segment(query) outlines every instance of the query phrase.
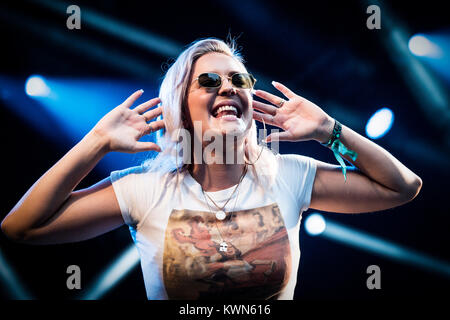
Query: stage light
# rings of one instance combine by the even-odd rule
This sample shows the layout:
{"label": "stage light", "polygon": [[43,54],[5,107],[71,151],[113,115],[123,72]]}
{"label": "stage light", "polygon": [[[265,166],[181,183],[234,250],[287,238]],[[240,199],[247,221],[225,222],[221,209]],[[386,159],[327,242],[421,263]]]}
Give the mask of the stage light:
{"label": "stage light", "polygon": [[319,214],[315,213],[308,216],[305,222],[305,228],[309,235],[315,236],[321,234],[326,228],[326,224],[324,218]]}
{"label": "stage light", "polygon": [[366,128],[366,135],[372,139],[377,139],[382,137],[389,131],[392,126],[394,119],[394,115],[392,111],[388,108],[382,108],[373,114],[367,123]]}
{"label": "stage light", "polygon": [[133,243],[128,249],[124,251],[120,257],[103,272],[96,282],[85,291],[87,293],[80,299],[87,300],[94,300],[99,299],[107,293],[111,289],[121,281],[132,269],[137,266],[140,260],[139,254],[136,247]]}
{"label": "stage light", "polygon": [[30,300],[34,299],[29,293],[28,291],[22,284],[19,280],[19,278],[15,272],[13,267],[8,263],[6,258],[3,254],[0,247],[0,281],[5,289],[4,291],[11,299],[18,300]]}
{"label": "stage light", "polygon": [[[157,53],[165,57],[176,57],[180,52],[183,46],[173,40],[149,31],[120,21],[114,18],[108,16],[103,13],[97,12],[85,6],[81,8],[82,24],[96,29],[125,41]],[[63,15],[67,18],[67,8],[71,2],[44,0],[35,0],[35,2]]]}
{"label": "stage light", "polygon": [[[395,243],[356,229],[345,226],[327,219],[320,223],[326,226],[319,236],[356,248],[406,264],[421,268],[431,272],[437,272],[450,278],[450,263],[436,259],[425,254]],[[323,219],[319,214],[311,214],[310,218],[319,216]],[[317,224],[309,222],[313,225]]]}
{"label": "stage light", "polygon": [[[389,9],[385,5],[383,11],[383,29],[385,32],[379,33],[380,39],[384,44],[386,50],[394,64],[398,68],[398,72],[408,86],[415,100],[415,104],[421,108],[423,113],[427,119],[437,130],[441,130],[444,134],[448,132],[448,121],[450,112],[448,111],[449,100],[445,86],[441,82],[436,73],[430,71],[426,66],[424,60],[433,60],[436,58],[426,57],[419,57],[412,53],[412,50],[421,49],[420,42],[427,42],[418,38],[414,40],[411,39],[411,34],[403,21],[391,13]],[[426,38],[433,44],[443,51],[441,42],[437,42],[435,38],[429,35],[417,34]],[[430,49],[426,49],[421,52],[426,52]]]}
{"label": "stage light", "polygon": [[427,34],[426,37],[427,42],[426,45],[427,48],[426,53],[420,56],[420,60],[427,66],[434,70],[434,72],[448,82],[450,82],[450,30],[438,30]]}
{"label": "stage light", "polygon": [[439,49],[437,45],[436,45],[432,42],[426,36],[422,35],[415,35],[410,38],[408,45],[409,49],[414,55],[419,56],[435,57],[439,54]]}
{"label": "stage light", "polygon": [[26,80],[25,87],[25,91],[29,96],[36,97],[48,97],[50,94],[50,89],[47,85],[44,78],[42,76],[36,75],[32,75]]}
{"label": "stage light", "polygon": [[[72,78],[61,78],[49,77],[44,80],[51,91],[47,98],[27,99],[35,103],[33,113],[40,109],[42,115],[46,115],[55,123],[48,129],[48,123],[35,116],[36,124],[40,130],[48,130],[52,140],[57,139],[59,143],[67,143],[71,145],[78,143],[96,124],[99,120],[138,88],[145,88],[144,96],[137,101],[136,105],[156,96],[156,89],[147,84],[143,84],[139,82],[110,79]],[[126,153],[109,153],[103,158],[101,163],[96,169],[108,175],[111,171],[136,165],[152,153],[147,152],[130,155]],[[150,141],[155,142],[155,133],[141,137],[140,141]],[[44,123],[47,124],[42,128]]]}

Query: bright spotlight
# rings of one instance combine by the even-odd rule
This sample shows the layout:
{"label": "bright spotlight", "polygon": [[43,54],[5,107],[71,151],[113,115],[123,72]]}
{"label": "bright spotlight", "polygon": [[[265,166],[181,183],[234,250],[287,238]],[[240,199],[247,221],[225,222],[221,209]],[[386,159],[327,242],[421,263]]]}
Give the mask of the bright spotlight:
{"label": "bright spotlight", "polygon": [[326,224],[324,218],[319,214],[315,213],[308,216],[305,222],[305,226],[306,230],[310,235],[315,236],[320,234],[325,230],[326,226]]}
{"label": "bright spotlight", "polygon": [[366,132],[367,136],[373,139],[377,139],[382,137],[389,131],[392,126],[394,119],[394,115],[392,111],[388,108],[382,108],[373,114],[369,120],[366,126]]}
{"label": "bright spotlight", "polygon": [[48,97],[50,94],[50,89],[47,85],[44,78],[42,76],[34,75],[28,78],[25,85],[25,90],[27,94],[28,95],[34,97]]}
{"label": "bright spotlight", "polygon": [[432,42],[426,37],[422,35],[416,35],[412,37],[411,37],[408,44],[409,49],[414,55],[419,56],[425,56],[432,57],[436,56],[439,52],[439,48]]}

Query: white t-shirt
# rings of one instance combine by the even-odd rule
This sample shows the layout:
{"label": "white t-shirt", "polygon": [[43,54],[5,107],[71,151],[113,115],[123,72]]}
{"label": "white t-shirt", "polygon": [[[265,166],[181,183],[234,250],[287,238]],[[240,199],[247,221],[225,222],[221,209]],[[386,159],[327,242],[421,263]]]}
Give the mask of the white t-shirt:
{"label": "white t-shirt", "polygon": [[[256,185],[251,169],[247,172],[238,188],[225,207],[228,216],[223,220],[218,220],[214,214],[217,210],[214,204],[203,195],[200,184],[186,171],[179,174],[180,184],[176,184],[176,175],[145,171],[139,166],[112,172],[110,178],[125,222],[129,227],[132,238],[140,254],[141,264],[148,299],[212,299],[219,298],[246,299],[293,299],[300,256],[299,233],[302,212],[308,209],[317,166],[314,158],[293,154],[282,155],[277,154],[278,172],[271,193]],[[223,206],[234,191],[235,186],[223,190],[207,193],[219,207]]]}

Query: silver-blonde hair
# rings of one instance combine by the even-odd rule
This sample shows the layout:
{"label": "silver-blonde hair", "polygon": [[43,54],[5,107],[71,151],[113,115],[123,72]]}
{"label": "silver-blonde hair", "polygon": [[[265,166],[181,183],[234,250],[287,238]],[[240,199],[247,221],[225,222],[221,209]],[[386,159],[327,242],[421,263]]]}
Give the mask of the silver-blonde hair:
{"label": "silver-blonde hair", "polygon": [[[208,38],[199,40],[193,42],[180,54],[167,71],[160,86],[159,96],[163,107],[162,118],[165,124],[165,131],[160,130],[156,132],[156,143],[161,147],[162,151],[154,158],[149,158],[143,161],[141,165],[145,170],[158,171],[163,174],[170,172],[178,174],[187,168],[188,164],[183,162],[183,157],[179,156],[179,152],[177,148],[178,135],[181,129],[185,129],[186,120],[185,118],[187,95],[187,91],[195,62],[203,55],[212,52],[222,53],[231,57],[243,65],[244,65],[244,60],[237,49],[235,41],[231,40],[229,44],[219,39],[213,38]],[[257,126],[255,120],[253,119],[247,138],[247,142],[248,162],[253,164],[249,166],[252,171],[259,184],[265,188],[272,185],[277,169],[277,164],[274,153],[266,147],[258,144]]]}

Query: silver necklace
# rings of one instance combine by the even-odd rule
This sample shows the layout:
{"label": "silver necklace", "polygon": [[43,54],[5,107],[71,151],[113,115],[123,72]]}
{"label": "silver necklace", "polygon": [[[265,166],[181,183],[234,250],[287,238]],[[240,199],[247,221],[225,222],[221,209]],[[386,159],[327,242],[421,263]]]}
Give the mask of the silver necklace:
{"label": "silver necklace", "polygon": [[[222,242],[219,245],[219,251],[226,252],[227,252],[228,248],[228,245],[223,236],[217,224],[217,221],[215,221],[215,224]],[[245,175],[247,167],[245,167],[244,172],[236,188],[233,192],[232,195],[233,195]],[[203,191],[204,198],[210,212],[212,213],[212,211],[207,200],[205,196],[205,194]],[[234,206],[232,212],[234,212],[236,206],[239,193],[236,197]],[[232,215],[231,214],[228,229],[230,228]],[[219,220],[223,220],[225,217],[222,219],[217,218],[217,212],[215,217]],[[211,198],[210,198],[213,203],[218,207]],[[227,203],[232,198],[230,197],[227,201]],[[231,241],[229,241],[230,243],[231,245]],[[225,212],[222,210],[221,210],[221,211]]]}
{"label": "silver necklace", "polygon": [[[218,210],[216,211],[215,215],[218,220],[224,220],[226,217],[226,213],[224,210],[225,207],[233,196],[234,194],[237,190],[239,186],[246,174],[247,170],[247,164],[246,164],[243,171],[238,183],[233,191],[231,195],[222,207],[219,207],[211,197],[207,194],[205,192],[201,186],[201,188],[203,195],[208,197]],[[205,201],[208,203],[206,199],[205,197]],[[209,203],[208,206],[209,208]]]}

